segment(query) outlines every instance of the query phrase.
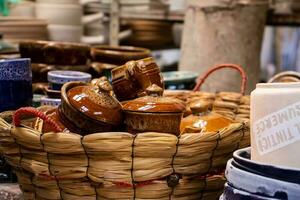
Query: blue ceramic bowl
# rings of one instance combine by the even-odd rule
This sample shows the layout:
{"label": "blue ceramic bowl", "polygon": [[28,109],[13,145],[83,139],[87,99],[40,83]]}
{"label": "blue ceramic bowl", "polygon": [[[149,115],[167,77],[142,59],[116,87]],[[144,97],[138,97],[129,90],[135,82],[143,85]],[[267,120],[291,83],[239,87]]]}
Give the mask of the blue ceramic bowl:
{"label": "blue ceramic bowl", "polygon": [[21,59],[0,60],[0,92],[1,96],[0,101],[0,112],[8,110],[15,110],[21,107],[27,106],[31,106],[32,102],[32,77],[30,59],[25,58]]}
{"label": "blue ceramic bowl", "polygon": [[41,106],[52,106],[57,107],[61,105],[61,99],[57,99],[45,97],[42,97],[41,100]]}
{"label": "blue ceramic bowl", "polygon": [[55,90],[60,90],[63,84],[74,81],[86,82],[90,82],[92,77],[91,76],[90,74],[82,72],[75,71],[71,71],[55,70],[57,71],[52,71],[48,72],[48,80],[50,89]]}

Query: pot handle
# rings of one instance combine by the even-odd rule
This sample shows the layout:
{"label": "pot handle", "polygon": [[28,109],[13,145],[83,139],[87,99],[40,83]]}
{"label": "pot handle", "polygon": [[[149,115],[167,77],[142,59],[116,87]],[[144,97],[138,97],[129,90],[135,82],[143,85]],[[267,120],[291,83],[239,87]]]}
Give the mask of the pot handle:
{"label": "pot handle", "polygon": [[220,70],[218,69],[228,68],[236,70],[239,72],[242,78],[241,89],[240,93],[243,95],[245,94],[245,91],[247,83],[247,77],[245,72],[241,66],[240,65],[230,64],[220,64],[222,65],[217,65],[209,69],[203,76],[198,78],[197,81],[197,83],[193,90],[194,91],[199,91],[199,90],[205,81],[209,76],[211,74],[215,71]]}
{"label": "pot handle", "polygon": [[56,132],[61,132],[63,131],[56,122],[47,116],[47,115],[40,111],[32,107],[24,107],[19,109],[14,113],[13,118],[13,123],[16,127],[20,127],[21,123],[21,119],[22,115],[30,115],[41,118],[43,120],[51,126],[53,127]]}

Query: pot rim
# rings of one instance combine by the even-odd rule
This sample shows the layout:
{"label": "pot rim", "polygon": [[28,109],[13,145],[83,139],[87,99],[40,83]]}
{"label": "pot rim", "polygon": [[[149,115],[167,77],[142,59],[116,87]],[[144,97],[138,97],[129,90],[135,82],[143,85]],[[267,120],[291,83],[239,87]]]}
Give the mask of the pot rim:
{"label": "pot rim", "polygon": [[115,56],[123,55],[128,56],[134,56],[138,54],[149,54],[150,56],[151,51],[148,49],[140,47],[128,46],[116,46],[102,45],[92,46],[91,51],[92,53],[103,54],[111,54]]}

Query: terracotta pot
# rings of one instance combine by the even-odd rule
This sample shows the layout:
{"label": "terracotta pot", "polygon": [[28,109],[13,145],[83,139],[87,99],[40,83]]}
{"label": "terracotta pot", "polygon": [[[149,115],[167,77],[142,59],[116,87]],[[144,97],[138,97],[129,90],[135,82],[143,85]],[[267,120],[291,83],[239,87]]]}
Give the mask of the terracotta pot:
{"label": "terracotta pot", "polygon": [[164,87],[163,79],[161,75],[159,67],[156,64],[153,58],[147,58],[140,60],[127,62],[125,65],[118,67],[112,70],[112,80],[114,91],[117,97],[121,101],[130,100],[139,97],[146,95],[145,89],[154,84],[155,84],[162,88]]}
{"label": "terracotta pot", "polygon": [[19,44],[19,49],[22,57],[31,58],[32,63],[44,63],[48,64],[69,65],[84,65],[86,64],[90,54],[90,46],[86,45],[74,43],[59,42],[39,41],[24,41]]}
{"label": "terracotta pot", "polygon": [[107,81],[105,82],[101,81],[98,85],[99,89],[89,84],[78,82],[72,82],[68,83],[63,86],[61,91],[62,95],[61,113],[66,120],[75,127],[77,132],[83,135],[100,132],[104,132],[118,130],[122,122],[122,108],[118,101],[114,97],[110,95],[110,91],[111,87]]}
{"label": "terracotta pot", "polygon": [[123,105],[123,110],[125,114],[125,123],[129,132],[134,133],[148,132],[149,131],[156,132],[169,133],[177,135],[180,134],[180,125],[183,114],[185,107],[179,100],[171,98],[163,97],[161,96],[163,92],[162,88],[154,84],[147,88],[147,92],[148,96],[142,97],[128,102]]}
{"label": "terracotta pot", "polygon": [[91,54],[93,61],[98,61],[96,62],[104,63],[113,64],[117,66],[122,65],[129,61],[134,60],[138,60],[140,59],[149,57],[151,52],[148,49],[129,46],[122,46],[118,47],[102,45],[100,46],[96,46],[93,48],[91,48]]}

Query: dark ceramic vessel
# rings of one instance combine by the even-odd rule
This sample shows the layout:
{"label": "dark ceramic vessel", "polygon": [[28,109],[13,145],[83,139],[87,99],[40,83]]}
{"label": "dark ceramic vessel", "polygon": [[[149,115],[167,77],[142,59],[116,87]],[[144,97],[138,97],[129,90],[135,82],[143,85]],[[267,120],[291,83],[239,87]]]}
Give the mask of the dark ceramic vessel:
{"label": "dark ceramic vessel", "polygon": [[72,43],[61,42],[41,41],[24,41],[19,44],[19,49],[20,53],[23,58],[31,58],[32,62],[35,63],[58,64],[59,65],[85,65],[90,55],[90,46],[82,44]]}

